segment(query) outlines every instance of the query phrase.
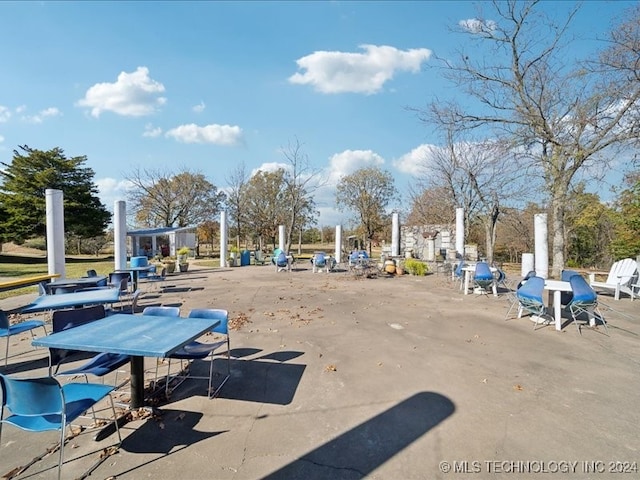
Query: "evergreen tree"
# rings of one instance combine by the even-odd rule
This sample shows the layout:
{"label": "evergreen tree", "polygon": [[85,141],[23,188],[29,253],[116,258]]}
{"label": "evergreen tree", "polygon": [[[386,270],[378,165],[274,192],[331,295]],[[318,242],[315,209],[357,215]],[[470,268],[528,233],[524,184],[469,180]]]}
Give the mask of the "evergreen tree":
{"label": "evergreen tree", "polygon": [[1,183],[0,188],[0,230],[4,241],[11,241],[21,244],[27,239],[46,235],[46,206],[45,191],[50,188],[63,191],[65,234],[88,238],[102,235],[111,219],[111,214],[101,202],[97,195],[97,188],[93,183],[94,171],[83,166],[87,159],[86,156],[67,158],[62,149],[57,147],[47,151],[36,150],[24,145],[15,150],[11,164],[0,162],[3,168],[0,172]]}

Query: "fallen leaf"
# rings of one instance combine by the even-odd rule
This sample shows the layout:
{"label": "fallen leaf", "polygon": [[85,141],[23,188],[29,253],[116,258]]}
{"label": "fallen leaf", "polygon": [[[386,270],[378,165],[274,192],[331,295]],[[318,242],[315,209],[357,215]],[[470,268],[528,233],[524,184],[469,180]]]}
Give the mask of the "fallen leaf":
{"label": "fallen leaf", "polygon": [[330,364],[325,367],[325,371],[337,371],[336,365]]}
{"label": "fallen leaf", "polygon": [[517,384],[513,386],[513,389],[517,391],[521,391],[524,390],[524,386],[523,388],[520,384]]}

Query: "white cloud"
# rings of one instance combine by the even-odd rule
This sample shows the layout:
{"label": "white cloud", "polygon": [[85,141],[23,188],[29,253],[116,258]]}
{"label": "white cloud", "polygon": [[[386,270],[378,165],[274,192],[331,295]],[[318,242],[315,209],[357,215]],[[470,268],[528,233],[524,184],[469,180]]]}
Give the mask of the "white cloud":
{"label": "white cloud", "polygon": [[267,162],[262,164],[257,168],[253,169],[250,176],[252,177],[260,171],[267,173],[271,173],[275,172],[280,169],[282,169],[286,171],[291,169],[291,165],[286,163],[271,162]]}
{"label": "white cloud", "polygon": [[241,140],[242,136],[242,130],[239,126],[222,125],[214,124],[202,126],[202,127],[195,124],[189,124],[176,127],[166,132],[166,137],[172,137],[178,141],[184,143],[207,143],[230,146],[238,144]]}
{"label": "white cloud", "polygon": [[423,144],[412,150],[408,153],[393,161],[392,164],[400,171],[414,176],[418,176],[423,172],[425,163],[428,163],[429,159],[438,147],[433,145]]}
{"label": "white cloud", "polygon": [[206,107],[206,105],[202,101],[197,105],[193,106],[192,109],[195,113],[200,113],[204,111]]}
{"label": "white cloud", "polygon": [[154,138],[160,136],[162,133],[162,129],[159,127],[155,127],[154,128],[152,124],[147,124],[143,133],[143,137],[147,137]]}
{"label": "white cloud", "polygon": [[459,26],[463,29],[471,33],[477,34],[483,32],[490,32],[494,31],[497,27],[496,22],[491,20],[482,20],[474,18],[472,19],[459,20]]}
{"label": "white cloud", "polygon": [[[34,115],[27,115],[23,117],[23,121],[24,120],[30,123],[34,123],[39,124],[43,122],[46,118],[58,116],[62,115],[58,108],[52,107],[48,108],[43,110]],[[20,110],[24,112],[24,109]]]}
{"label": "white cloud", "polygon": [[327,176],[329,185],[337,185],[343,176],[348,175],[361,168],[373,166],[378,166],[384,164],[384,160],[381,156],[370,150],[346,150],[342,152],[335,154],[330,158]]}
{"label": "white cloud", "polygon": [[0,135],[0,143],[3,143],[5,139],[4,136]]}
{"label": "white cloud", "polygon": [[110,111],[123,116],[143,116],[153,114],[160,107],[166,103],[166,98],[159,95],[165,91],[165,87],[160,83],[150,78],[148,67],[138,67],[134,73],[121,72],[115,83],[98,83],[88,89],[84,98],[78,101],[77,105],[91,108],[91,115],[97,118],[104,111]]}
{"label": "white cloud", "polygon": [[307,70],[303,73],[297,72],[288,79],[290,83],[306,85],[312,85],[317,91],[324,93],[343,93],[348,92],[370,94],[378,93],[387,81],[393,78],[396,71],[408,71],[415,73],[419,71],[421,64],[429,59],[432,52],[425,48],[402,51],[390,46],[360,45],[364,53],[350,53],[334,51],[317,51],[301,58],[296,61],[299,69]]}
{"label": "white cloud", "polygon": [[16,113],[21,114],[19,113],[23,113],[27,109],[26,105],[21,105],[16,108]]}
{"label": "white cloud", "polygon": [[126,180],[117,180],[113,178],[106,177],[101,179],[96,179],[95,183],[98,189],[98,195],[102,203],[106,206],[109,211],[113,212],[115,201],[127,200],[126,199],[127,190],[131,188],[133,184]]}
{"label": "white cloud", "polygon": [[0,123],[4,123],[8,122],[11,116],[11,112],[10,109],[4,106],[0,105]]}

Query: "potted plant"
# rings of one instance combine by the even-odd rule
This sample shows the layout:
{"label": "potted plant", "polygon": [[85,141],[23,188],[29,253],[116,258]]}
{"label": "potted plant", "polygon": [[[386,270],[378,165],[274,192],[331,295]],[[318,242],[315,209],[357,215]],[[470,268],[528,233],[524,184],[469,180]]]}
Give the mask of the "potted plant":
{"label": "potted plant", "polygon": [[176,263],[175,259],[174,259],[170,257],[165,257],[162,259],[162,263],[166,268],[166,272],[169,273],[174,273],[175,271]]}
{"label": "potted plant", "polygon": [[177,252],[177,261],[180,272],[187,272],[189,263],[187,259],[190,252],[189,247],[183,246]]}

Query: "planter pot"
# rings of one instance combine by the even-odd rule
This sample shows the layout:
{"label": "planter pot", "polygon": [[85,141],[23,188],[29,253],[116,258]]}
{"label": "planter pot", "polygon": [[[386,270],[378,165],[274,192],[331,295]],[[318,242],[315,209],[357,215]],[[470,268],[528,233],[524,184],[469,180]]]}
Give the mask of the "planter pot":
{"label": "planter pot", "polygon": [[174,273],[175,271],[176,264],[173,262],[169,263],[163,263],[164,267],[166,267],[166,272],[169,273]]}
{"label": "planter pot", "polygon": [[189,264],[187,263],[183,263],[179,264],[179,271],[182,272],[187,272],[188,270]]}

